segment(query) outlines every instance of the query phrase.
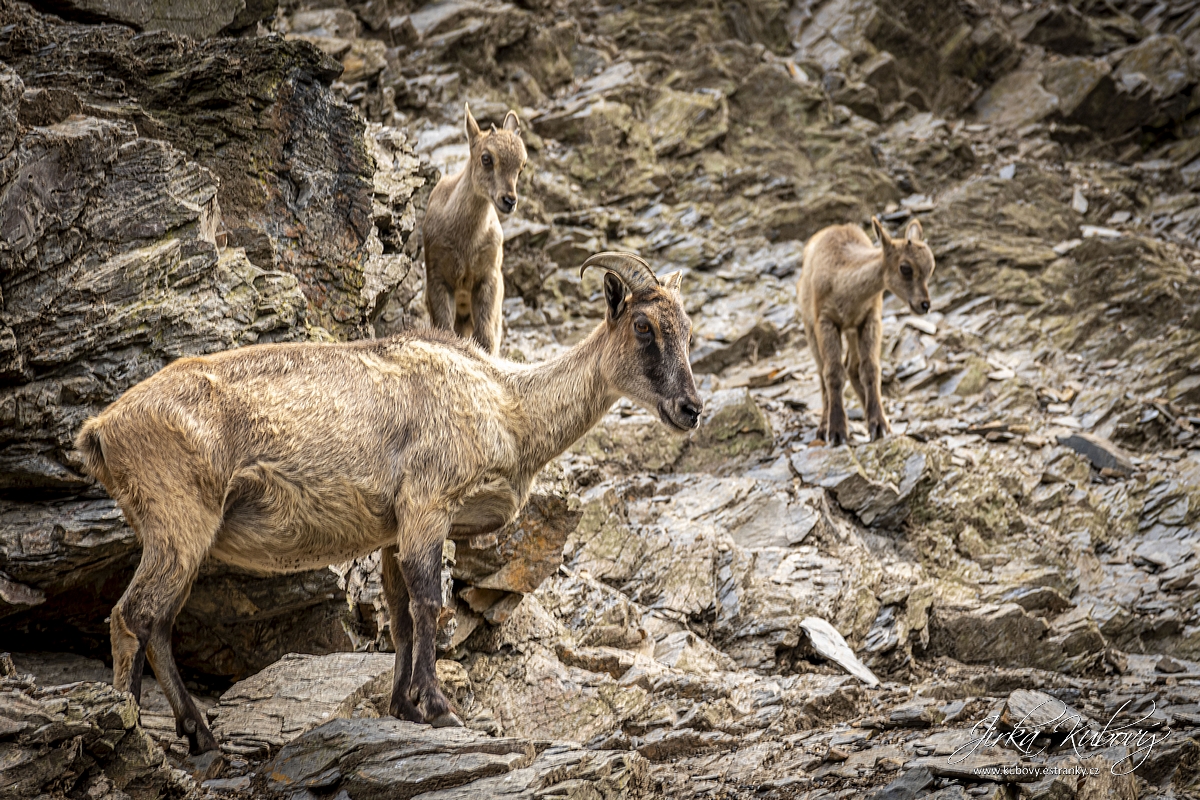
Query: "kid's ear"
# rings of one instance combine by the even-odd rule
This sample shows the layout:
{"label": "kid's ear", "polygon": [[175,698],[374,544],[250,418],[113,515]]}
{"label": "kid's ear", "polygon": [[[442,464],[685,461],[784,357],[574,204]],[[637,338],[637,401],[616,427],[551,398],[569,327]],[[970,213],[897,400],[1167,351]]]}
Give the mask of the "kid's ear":
{"label": "kid's ear", "polygon": [[606,272],[604,278],[604,289],[609,323],[618,320],[626,307],[626,299],[627,288],[624,282],[614,273]]}
{"label": "kid's ear", "polygon": [[919,220],[913,219],[907,226],[905,232],[905,238],[912,241],[923,241],[923,231],[922,226]]}
{"label": "kid's ear", "polygon": [[470,111],[469,104],[465,104],[465,131],[468,139],[468,143],[474,142],[481,134],[480,127]]}
{"label": "kid's ear", "polygon": [[505,117],[502,126],[505,131],[516,133],[520,133],[520,126],[518,117],[514,112],[510,110]]}
{"label": "kid's ear", "polygon": [[892,248],[892,240],[882,225],[878,218],[873,216],[871,220],[873,228],[879,241],[881,246],[886,250]]}

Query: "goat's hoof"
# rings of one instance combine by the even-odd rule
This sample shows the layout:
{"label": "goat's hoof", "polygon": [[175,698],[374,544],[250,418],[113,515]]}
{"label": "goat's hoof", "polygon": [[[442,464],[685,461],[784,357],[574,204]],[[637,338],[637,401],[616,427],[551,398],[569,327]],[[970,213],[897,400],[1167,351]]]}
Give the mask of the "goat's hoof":
{"label": "goat's hoof", "polygon": [[839,447],[847,444],[847,436],[843,433],[834,432],[829,434],[827,441],[829,446],[834,447]]}
{"label": "goat's hoof", "polygon": [[195,734],[188,735],[189,747],[189,755],[194,757],[218,750],[218,745],[211,733],[205,729]]}
{"label": "goat's hoof", "polygon": [[419,723],[425,722],[424,717],[414,704],[410,702],[392,703],[389,711],[390,715],[395,718],[412,722]]}
{"label": "goat's hoof", "polygon": [[450,727],[465,727],[462,721],[454,712],[447,711],[430,720],[430,724],[435,728]]}

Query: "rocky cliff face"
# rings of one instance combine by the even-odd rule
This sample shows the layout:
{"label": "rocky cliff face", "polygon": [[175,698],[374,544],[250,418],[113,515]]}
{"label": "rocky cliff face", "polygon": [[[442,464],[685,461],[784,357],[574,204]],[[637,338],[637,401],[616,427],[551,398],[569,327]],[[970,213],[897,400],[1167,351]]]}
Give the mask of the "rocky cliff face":
{"label": "rocky cliff face", "polygon": [[[0,458],[0,515],[3,519],[2,612],[10,629],[59,639],[82,635],[102,651],[107,628],[102,609],[118,597],[137,560],[137,542],[112,502],[82,477],[71,450],[80,423],[171,360],[253,343],[364,335],[393,294],[411,304],[420,282],[405,249],[433,173],[407,149],[403,135],[369,126],[328,87],[342,68],[307,44],[267,38],[221,39],[205,45],[165,33],[136,34],[126,27],[68,25],[10,4],[1,9],[5,125],[0,246],[3,454]],[[350,646],[338,620],[344,600],[334,575],[323,571],[300,581],[245,579],[233,602],[222,574],[203,577],[182,623],[202,636],[183,646],[184,657],[216,674],[245,675],[292,649],[301,630],[319,650]],[[408,312],[403,304],[393,313],[401,323]]]}
{"label": "rocky cliff face", "polygon": [[[447,546],[440,676],[474,734],[427,738],[377,718],[386,705],[388,656],[288,657],[207,702],[226,757],[196,792],[443,797],[510,791],[516,796],[1027,798],[1196,796],[1199,713],[1200,426],[1200,16],[1190,4],[758,0],[720,4],[378,0],[238,6],[247,23],[211,22],[237,39],[158,24],[129,4],[61,3],[67,23],[9,2],[0,11],[0,291],[0,631],[30,645],[106,651],[104,619],[138,552],[113,503],[80,476],[70,441],[80,422],[171,359],[259,341],[380,336],[419,320],[421,278],[415,229],[431,182],[466,158],[461,102],[489,123],[517,108],[531,157],[518,214],[505,220],[506,355],[536,361],[578,341],[600,320],[599,277],[574,275],[584,257],[603,248],[635,249],[664,271],[682,268],[706,413],[700,430],[683,439],[626,402],[547,470],[532,509],[508,531]],[[821,396],[793,299],[805,238],[831,222],[864,222],[874,213],[895,229],[920,218],[937,258],[932,313],[918,320],[889,298],[884,315],[884,387],[895,436],[871,445],[857,419],[851,448],[812,447]],[[290,650],[388,649],[376,567],[369,559],[292,580],[205,573],[179,623],[176,648],[202,681],[247,677]],[[987,719],[1006,731],[1039,708],[1099,729],[1114,716],[1165,736],[1131,776],[1113,774],[1128,751],[1051,749],[1036,758],[998,747],[955,765],[947,759]],[[18,654],[42,684],[96,677],[98,666]],[[181,754],[168,719],[142,719],[172,759]],[[1029,765],[1097,769],[1088,775],[997,772]]]}

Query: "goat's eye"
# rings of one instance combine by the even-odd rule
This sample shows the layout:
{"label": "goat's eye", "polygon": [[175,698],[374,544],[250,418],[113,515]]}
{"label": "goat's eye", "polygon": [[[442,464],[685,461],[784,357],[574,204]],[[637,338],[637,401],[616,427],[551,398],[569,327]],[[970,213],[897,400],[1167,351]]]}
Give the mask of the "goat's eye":
{"label": "goat's eye", "polygon": [[900,269],[902,276],[906,279],[911,279],[913,276],[913,271],[911,266],[907,264],[902,264]]}
{"label": "goat's eye", "polygon": [[639,321],[635,323],[634,328],[636,333],[643,336],[650,334],[651,328],[648,323]]}
{"label": "goat's eye", "polygon": [[493,164],[493,159],[491,155],[486,153],[482,155],[481,163],[484,167],[488,167],[490,168]]}

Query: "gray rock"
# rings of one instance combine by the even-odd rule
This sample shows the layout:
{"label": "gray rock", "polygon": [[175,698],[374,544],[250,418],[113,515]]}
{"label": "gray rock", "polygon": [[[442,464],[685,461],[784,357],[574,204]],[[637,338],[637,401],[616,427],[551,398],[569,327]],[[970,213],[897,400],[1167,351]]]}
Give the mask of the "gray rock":
{"label": "gray rock", "polygon": [[769,421],[746,389],[727,389],[715,392],[704,400],[704,408],[698,429],[689,436],[686,449],[678,464],[679,471],[691,472],[712,471],[723,465],[770,447],[774,438]]}
{"label": "gray rock", "polygon": [[3,746],[4,769],[0,773],[0,798],[12,800],[74,790],[86,796],[123,796],[141,800],[170,796],[186,800],[200,797],[195,785],[183,772],[170,768],[161,750],[138,723],[138,708],[130,695],[116,692],[108,685],[87,682],[45,687],[11,674],[0,676],[0,728],[6,741]]}
{"label": "gray rock", "polygon": [[698,428],[686,436],[669,428],[658,418],[643,413],[625,417],[610,413],[571,448],[572,452],[589,456],[599,463],[625,472],[640,469],[657,472],[712,472],[727,464],[735,464],[770,447],[774,438],[770,423],[746,388],[719,390],[704,398],[704,408]]}
{"label": "gray rock", "polygon": [[562,562],[563,546],[580,520],[581,512],[569,509],[567,501],[562,493],[534,493],[514,523],[496,532],[457,540],[452,574],[454,578],[474,587],[507,592],[528,593],[538,588],[544,580],[556,571]]}
{"label": "gray rock", "polygon": [[814,650],[823,657],[833,661],[868,686],[875,686],[879,684],[878,678],[864,665],[837,630],[825,620],[809,616],[801,622],[801,628],[805,631]]}
{"label": "gray rock", "polygon": [[912,800],[917,797],[919,793],[933,784],[934,780],[933,776],[925,766],[917,766],[906,771],[900,777],[869,795],[867,800]]}
{"label": "gray rock", "polygon": [[66,0],[55,5],[53,10],[65,18],[90,21],[99,20],[129,25],[139,30],[152,31],[163,30],[197,39],[205,39],[229,27],[237,29],[244,28],[268,16],[274,8],[274,4],[241,0],[220,0],[214,3],[195,0]]}
{"label": "gray rock", "polygon": [[1001,606],[990,605],[971,608],[954,608],[936,604],[930,626],[929,652],[947,655],[968,663],[982,663],[1000,666],[1020,666],[1029,663],[1030,655],[1038,652],[1050,627],[1044,620],[1031,616],[1018,605],[1010,603]]}
{"label": "gray rock", "polygon": [[792,467],[806,483],[829,489],[843,508],[854,513],[867,525],[895,526],[909,514],[908,500],[916,489],[936,474],[929,455],[923,447],[908,439],[895,437],[879,443],[852,448],[809,447],[797,452],[791,458]]}
{"label": "gray rock", "polygon": [[1088,721],[1083,715],[1058,699],[1039,691],[1019,689],[1009,695],[999,719],[1000,723],[1010,728],[1019,728],[1030,731],[1037,730],[1048,732],[1065,732],[1084,727]]}
{"label": "gray rock", "polygon": [[556,746],[539,753],[531,741],[515,738],[494,738],[467,729],[435,728],[394,720],[334,720],[301,736],[280,751],[279,755],[263,768],[262,788],[274,794],[289,795],[304,788],[333,793],[343,791],[356,798],[450,798],[499,796],[529,798],[542,791],[553,793],[555,785],[594,793],[627,791],[643,787],[646,776],[645,762],[635,755],[580,750],[570,746]]}
{"label": "gray rock", "polygon": [[538,755],[528,768],[515,770],[495,777],[478,780],[457,787],[430,792],[419,796],[421,800],[477,800],[481,797],[510,797],[514,800],[532,800],[549,795],[569,796],[573,794],[614,799],[627,796],[639,796],[650,784],[649,769],[646,760],[635,753],[598,750],[585,750],[569,745],[555,745]]}
{"label": "gray rock", "polygon": [[778,329],[769,321],[764,320],[758,322],[751,328],[727,343],[709,340],[700,342],[692,354],[692,365],[695,373],[719,373],[730,366],[744,362],[767,358],[775,353],[779,346],[780,336]]}
{"label": "gray rock", "polygon": [[615,732],[647,711],[650,701],[646,689],[628,680],[617,681],[609,674],[564,664],[553,651],[543,644],[524,642],[520,651],[471,654],[466,663],[474,693],[473,706],[464,710],[469,717],[486,708],[498,723],[500,731],[507,735],[585,742]]}
{"label": "gray rock", "polygon": [[1108,469],[1120,474],[1127,475],[1134,473],[1137,469],[1130,455],[1111,442],[1103,438],[1089,433],[1077,432],[1058,437],[1059,443],[1068,447],[1088,459],[1098,469]]}
{"label": "gray rock", "polygon": [[[375,696],[390,701],[394,656],[389,654],[337,653],[323,656],[289,655],[253,676],[236,684],[223,694],[217,706],[209,712],[213,732],[225,753],[264,756],[330,719],[352,717],[359,705]],[[378,716],[373,709],[368,713]]]}
{"label": "gray rock", "polygon": [[[66,86],[83,104],[121,102],[138,109],[143,136],[167,143],[197,163],[156,178],[157,169],[131,172],[140,180],[185,182],[175,193],[184,199],[206,187],[203,181],[186,181],[186,170],[202,167],[217,177],[216,197],[221,217],[212,220],[207,232],[210,242],[220,230],[229,245],[246,247],[252,261],[263,269],[293,275],[304,294],[308,322],[351,337],[368,334],[373,305],[362,294],[369,262],[380,254],[381,230],[392,229],[385,223],[376,224],[374,166],[369,148],[363,146],[364,124],[351,107],[338,99],[328,86],[343,67],[310,45],[274,37],[218,39],[202,43],[161,34],[174,44],[155,49],[120,27],[96,27],[84,46],[103,56],[88,60],[89,79],[69,81]],[[14,5],[0,17],[0,23],[21,25],[27,36],[0,45],[0,57],[20,75],[55,76],[82,69],[73,42],[88,28],[72,25],[55,25]],[[126,221],[103,205],[95,206],[100,232],[84,226],[79,232],[92,236],[117,224],[116,242],[159,238],[155,230],[175,217],[164,212],[179,203],[142,203],[142,213]],[[199,111],[204,102],[188,103],[183,98],[235,86],[240,87],[220,109]],[[92,249],[86,242],[66,248],[75,264]],[[403,242],[407,240],[404,223],[392,227]],[[111,64],[142,65],[122,73]],[[26,81],[26,88],[43,88],[40,82]],[[392,202],[384,196],[380,205],[387,210]],[[259,170],[247,172],[248,163],[259,164]],[[154,142],[139,145],[153,152]],[[419,173],[415,164],[402,167]],[[56,88],[52,77],[45,88]]]}

